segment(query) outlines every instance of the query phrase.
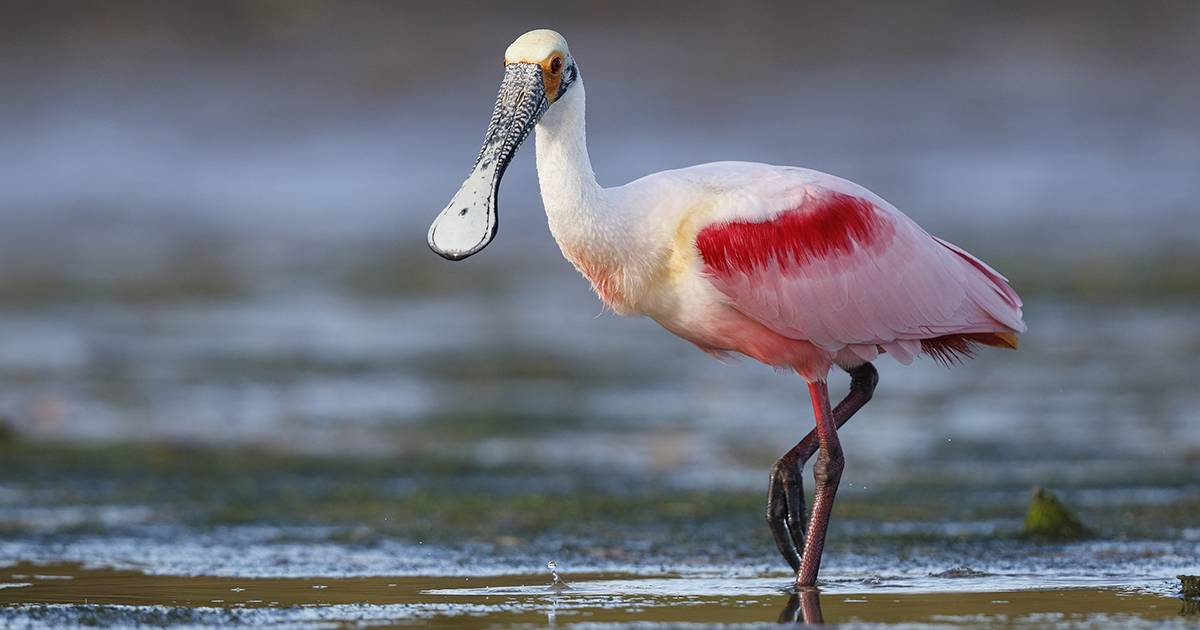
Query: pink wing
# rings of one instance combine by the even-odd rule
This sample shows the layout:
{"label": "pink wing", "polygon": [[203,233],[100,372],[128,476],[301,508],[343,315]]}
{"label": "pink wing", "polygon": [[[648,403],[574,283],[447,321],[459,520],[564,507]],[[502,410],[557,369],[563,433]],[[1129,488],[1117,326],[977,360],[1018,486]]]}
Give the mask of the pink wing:
{"label": "pink wing", "polygon": [[1015,346],[1015,332],[1024,332],[1020,298],[1001,275],[960,248],[928,234],[904,214],[877,199],[810,185],[801,206],[782,210],[760,221],[738,220],[711,224],[700,231],[696,240],[707,276],[738,310],[784,336],[807,340],[832,353],[847,348],[864,360],[871,360],[883,349],[907,365],[922,349],[944,360],[969,352],[969,343]]}

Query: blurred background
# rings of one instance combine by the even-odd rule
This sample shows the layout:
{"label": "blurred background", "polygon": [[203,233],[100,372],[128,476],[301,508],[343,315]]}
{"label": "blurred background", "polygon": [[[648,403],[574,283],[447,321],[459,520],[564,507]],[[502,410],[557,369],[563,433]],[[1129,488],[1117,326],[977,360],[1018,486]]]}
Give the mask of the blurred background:
{"label": "blurred background", "polygon": [[[491,497],[557,497],[543,520],[511,519],[458,539],[496,546],[572,529],[554,510],[587,519],[626,511],[622,503],[584,506],[582,488],[608,496],[685,493],[672,508],[654,501],[641,506],[682,527],[727,518],[752,541],[737,547],[769,567],[777,564],[759,513],[769,465],[812,426],[801,380],[751,363],[724,366],[648,322],[609,315],[558,251],[545,226],[531,148],[521,150],[503,184],[500,237],[485,253],[454,265],[427,251],[424,231],[472,166],[493,103],[505,47],[527,29],[552,27],[566,35],[589,88],[589,146],[600,183],[614,186],[655,171],[724,158],[806,166],[855,180],[891,201],[930,231],[966,248],[1007,274],[1026,301],[1027,333],[1018,352],[990,351],[951,371],[926,360],[904,369],[884,357],[878,398],[843,431],[848,463],[840,532],[964,536],[1016,529],[1033,482],[1060,487],[1107,537],[1200,541],[1200,382],[1191,359],[1200,349],[1200,190],[1200,6],[1192,2],[417,3],[284,1],[54,2],[7,0],[0,11],[0,423],[10,445],[0,496],[0,526],[18,537],[84,530],[129,533],[151,524],[334,522],[414,540],[436,535],[438,511],[405,502],[417,486]],[[175,456],[194,451],[391,463],[347,477],[305,469],[277,483],[302,497],[288,509],[232,514],[176,504],[177,492],[127,484],[185,473]],[[415,485],[379,483],[379,504],[321,516],[294,508],[354,502],[328,488],[357,488],[379,479],[425,479]],[[239,457],[210,460],[252,477],[270,474]],[[10,557],[52,553],[33,538]],[[606,558],[645,549],[621,542]],[[678,533],[639,533],[663,543]]]}

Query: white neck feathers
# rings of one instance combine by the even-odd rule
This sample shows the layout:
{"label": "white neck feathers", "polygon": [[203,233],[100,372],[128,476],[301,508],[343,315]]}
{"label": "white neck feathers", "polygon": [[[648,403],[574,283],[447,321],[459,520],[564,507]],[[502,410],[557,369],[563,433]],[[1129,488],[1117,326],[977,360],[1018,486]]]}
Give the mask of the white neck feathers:
{"label": "white neck feathers", "polygon": [[601,188],[595,179],[586,145],[585,120],[585,93],[582,80],[578,80],[547,111],[536,129],[536,153],[539,182],[550,230],[563,253],[591,282],[602,299],[617,312],[627,312],[634,297],[630,264],[634,247],[626,218],[629,208],[618,207],[612,191]]}
{"label": "white neck feathers", "polygon": [[586,144],[585,117],[585,93],[582,79],[578,79],[546,112],[536,129],[536,152],[538,176],[542,197],[549,217],[554,220],[554,215],[565,213],[590,213],[601,212],[600,205],[603,191],[595,179]]}

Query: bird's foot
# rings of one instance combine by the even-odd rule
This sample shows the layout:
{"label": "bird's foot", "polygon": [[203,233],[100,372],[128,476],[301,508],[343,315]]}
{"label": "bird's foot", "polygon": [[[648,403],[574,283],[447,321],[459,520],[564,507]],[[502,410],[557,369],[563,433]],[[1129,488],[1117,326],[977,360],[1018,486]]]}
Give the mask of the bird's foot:
{"label": "bird's foot", "polygon": [[799,571],[805,545],[805,529],[806,519],[802,475],[803,469],[789,453],[775,462],[771,470],[767,512],[767,521],[779,550],[794,571]]}

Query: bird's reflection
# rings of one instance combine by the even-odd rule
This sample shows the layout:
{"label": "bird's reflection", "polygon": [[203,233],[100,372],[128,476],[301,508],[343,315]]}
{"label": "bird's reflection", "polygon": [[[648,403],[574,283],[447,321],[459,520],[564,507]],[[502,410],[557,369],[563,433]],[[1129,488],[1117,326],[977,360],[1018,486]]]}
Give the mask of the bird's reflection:
{"label": "bird's reflection", "polygon": [[782,623],[824,624],[820,601],[820,594],[818,590],[810,588],[792,594],[780,615],[778,621]]}

